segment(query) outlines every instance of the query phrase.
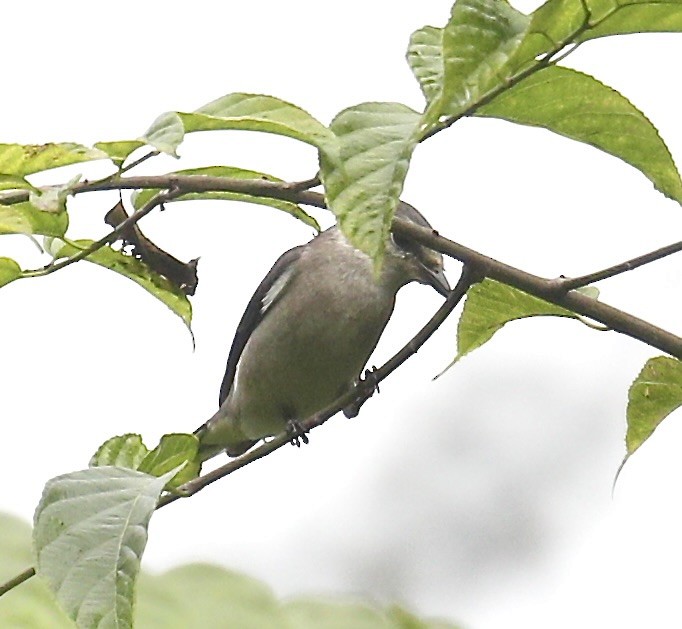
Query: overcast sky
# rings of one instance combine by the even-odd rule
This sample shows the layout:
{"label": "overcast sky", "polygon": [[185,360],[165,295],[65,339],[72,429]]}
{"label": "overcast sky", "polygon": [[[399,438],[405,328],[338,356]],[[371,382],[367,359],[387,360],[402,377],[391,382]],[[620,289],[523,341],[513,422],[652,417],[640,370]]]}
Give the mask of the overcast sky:
{"label": "overcast sky", "polygon": [[[654,350],[613,333],[598,333],[574,321],[559,319],[510,324],[492,341],[434,382],[430,381],[454,356],[456,321],[448,321],[421,352],[390,378],[354,421],[339,417],[313,433],[305,449],[287,448],[153,517],[144,565],[153,571],[191,560],[216,561],[264,580],[280,594],[345,593],[369,600],[402,602],[424,615],[443,615],[473,629],[525,629],[679,627],[682,553],[680,418],[673,416],[625,467],[612,498],[611,483],[622,456],[627,388]],[[136,138],[162,111],[189,111],[233,90],[272,94],[299,105],[327,124],[341,108],[367,100],[399,101],[419,109],[422,96],[403,59],[409,33],[425,24],[444,25],[450,9],[446,0],[316,2],[121,2],[103,8],[84,1],[12,3],[5,13],[1,142],[96,141]],[[311,229],[270,208],[213,202],[178,204],[143,221],[142,229],[181,260],[200,257],[200,284],[193,302],[196,351],[180,320],[136,286],[100,268],[80,263],[45,279],[17,282],[0,290],[4,332],[1,371],[5,446],[1,469],[5,480],[1,509],[30,519],[47,478],[83,467],[99,444],[111,435],[140,431],[151,446],[162,433],[193,430],[214,412],[231,336],[252,291],[281,252],[312,237]],[[520,268],[545,276],[578,275],[613,264],[679,239],[681,208],[658,194],[644,176],[610,156],[542,130],[480,119],[466,120],[417,148],[404,194],[446,236]],[[682,36],[639,35],[589,42],[566,61],[621,91],[649,116],[678,158],[682,153],[678,73]],[[259,134],[224,132],[191,136],[180,149],[182,161],[161,158],[139,170],[149,173],[217,163],[252,168],[294,181],[316,173],[315,151],[292,140]],[[680,334],[680,260],[670,259],[602,284],[603,300]],[[395,316],[370,364],[379,364],[410,338],[440,304],[440,297],[424,285],[402,291]],[[105,234],[102,216],[117,196],[100,193],[75,200],[70,236],[89,237]],[[0,252],[36,265],[37,257],[28,239],[3,237]],[[60,183],[78,172],[89,178],[108,173],[105,164],[51,172],[41,183]],[[449,261],[447,269],[454,284],[459,266]]]}

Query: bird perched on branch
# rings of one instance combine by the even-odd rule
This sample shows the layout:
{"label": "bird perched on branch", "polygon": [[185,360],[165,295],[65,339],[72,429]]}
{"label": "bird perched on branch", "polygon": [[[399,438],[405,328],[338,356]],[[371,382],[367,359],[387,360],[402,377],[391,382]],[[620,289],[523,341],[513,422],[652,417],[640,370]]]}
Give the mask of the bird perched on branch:
{"label": "bird perched on branch", "polygon": [[[224,450],[231,456],[241,455],[261,438],[282,432],[293,422],[303,420],[324,408],[348,390],[359,378],[393,311],[397,292],[403,286],[414,281],[429,285],[445,297],[451,290],[444,274],[441,254],[417,243],[392,235],[387,245],[380,275],[375,274],[372,259],[349,243],[336,225],[321,233],[307,244],[293,248],[282,255],[262,281],[249,302],[238,326],[230,351],[220,392],[218,412],[195,432],[200,441],[200,459],[205,460]],[[413,206],[401,202],[395,215],[425,227],[431,226]],[[350,417],[354,410],[345,409]]]}

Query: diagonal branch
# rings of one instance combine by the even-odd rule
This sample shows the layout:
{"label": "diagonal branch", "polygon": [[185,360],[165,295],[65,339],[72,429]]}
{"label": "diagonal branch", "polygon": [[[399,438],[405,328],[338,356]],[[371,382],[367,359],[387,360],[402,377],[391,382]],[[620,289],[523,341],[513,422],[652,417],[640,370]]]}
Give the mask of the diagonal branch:
{"label": "diagonal branch", "polygon": [[596,272],[573,278],[560,278],[556,281],[558,286],[564,291],[568,291],[585,286],[606,279],[610,278],[671,255],[678,252],[682,251],[682,241],[662,247],[651,252]]}

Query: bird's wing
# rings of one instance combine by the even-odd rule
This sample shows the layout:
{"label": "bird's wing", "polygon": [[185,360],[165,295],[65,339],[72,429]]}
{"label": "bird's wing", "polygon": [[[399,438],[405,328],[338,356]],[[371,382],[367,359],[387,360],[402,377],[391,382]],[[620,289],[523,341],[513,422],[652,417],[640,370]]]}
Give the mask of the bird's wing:
{"label": "bird's wing", "polygon": [[261,282],[251,298],[239,323],[229,352],[225,374],[220,389],[219,402],[221,406],[228,395],[233,383],[238,363],[244,348],[252,333],[263,319],[267,312],[278,299],[283,289],[293,276],[295,264],[300,257],[303,246],[298,246],[284,253],[276,262]]}

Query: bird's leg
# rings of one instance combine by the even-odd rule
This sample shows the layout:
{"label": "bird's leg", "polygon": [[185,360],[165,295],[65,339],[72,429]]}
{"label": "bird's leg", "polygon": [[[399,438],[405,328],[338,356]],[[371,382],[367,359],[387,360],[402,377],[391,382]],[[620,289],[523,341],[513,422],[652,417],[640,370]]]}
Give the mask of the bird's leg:
{"label": "bird's leg", "polygon": [[378,381],[376,374],[377,368],[373,365],[370,369],[366,369],[363,377],[358,378],[355,382],[355,387],[362,387],[362,391],[357,400],[347,406],[343,410],[344,415],[348,418],[356,417],[359,413],[361,407],[375,392],[380,393]]}
{"label": "bird's leg", "polygon": [[286,430],[290,437],[290,444],[300,447],[302,443],[307,444],[309,443],[309,439],[305,430],[299,421],[295,419],[288,419],[286,426]]}

